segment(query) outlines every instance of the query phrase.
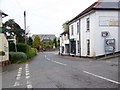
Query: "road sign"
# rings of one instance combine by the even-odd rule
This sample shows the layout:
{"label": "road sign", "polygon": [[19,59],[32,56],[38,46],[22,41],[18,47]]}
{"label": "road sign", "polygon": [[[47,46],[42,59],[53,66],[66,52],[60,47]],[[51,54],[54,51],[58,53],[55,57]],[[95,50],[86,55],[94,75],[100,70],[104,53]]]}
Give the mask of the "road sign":
{"label": "road sign", "polygon": [[114,52],[115,50],[115,39],[105,39],[105,52]]}
{"label": "road sign", "polygon": [[106,44],[110,46],[114,46],[115,44],[115,39],[107,39],[106,42]]}
{"label": "road sign", "polygon": [[106,52],[111,52],[115,51],[115,47],[113,46],[107,46],[105,49]]}
{"label": "road sign", "polygon": [[109,32],[105,31],[101,33],[102,35],[102,37],[106,37],[109,36]]}

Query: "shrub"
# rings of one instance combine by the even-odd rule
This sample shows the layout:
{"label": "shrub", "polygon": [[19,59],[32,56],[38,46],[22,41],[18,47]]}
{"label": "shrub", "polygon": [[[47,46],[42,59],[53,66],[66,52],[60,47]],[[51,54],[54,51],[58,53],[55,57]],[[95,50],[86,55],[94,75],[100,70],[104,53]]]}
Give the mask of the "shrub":
{"label": "shrub", "polygon": [[27,53],[29,49],[29,46],[26,44],[22,43],[19,43],[15,46],[17,46],[17,50],[18,52],[22,52]]}
{"label": "shrub", "polygon": [[9,53],[10,59],[10,61],[13,63],[18,63],[25,62],[27,59],[27,55],[25,53],[21,52],[11,52]]}
{"label": "shrub", "polygon": [[19,43],[18,45],[17,43],[17,51],[20,52],[24,52],[27,56],[28,60],[29,59],[33,57],[37,54],[37,49],[33,48],[30,48],[32,47],[26,44]]}
{"label": "shrub", "polygon": [[30,47],[29,52],[26,54],[28,54],[28,58],[30,58],[34,57],[37,53],[37,49],[33,48]]}

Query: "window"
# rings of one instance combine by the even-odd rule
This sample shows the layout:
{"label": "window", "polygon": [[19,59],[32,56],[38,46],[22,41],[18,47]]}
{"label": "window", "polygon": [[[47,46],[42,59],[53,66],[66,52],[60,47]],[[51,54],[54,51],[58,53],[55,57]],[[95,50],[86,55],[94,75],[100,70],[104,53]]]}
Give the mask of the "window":
{"label": "window", "polygon": [[90,40],[88,38],[87,43],[87,55],[90,55]]}
{"label": "window", "polygon": [[74,30],[72,29],[74,29],[72,24],[71,27],[71,35],[75,34],[74,33]]}
{"label": "window", "polygon": [[79,27],[80,29],[79,25],[79,22],[77,22],[77,35],[79,32]]}
{"label": "window", "polygon": [[80,44],[78,40],[78,53],[80,53]]}
{"label": "window", "polygon": [[90,18],[87,18],[86,23],[87,21],[87,31],[91,30],[90,29]]}

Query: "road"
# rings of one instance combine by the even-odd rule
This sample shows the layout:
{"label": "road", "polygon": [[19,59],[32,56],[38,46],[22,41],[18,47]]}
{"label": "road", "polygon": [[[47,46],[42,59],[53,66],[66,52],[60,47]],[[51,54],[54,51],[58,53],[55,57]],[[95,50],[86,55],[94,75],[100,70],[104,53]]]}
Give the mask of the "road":
{"label": "road", "polygon": [[107,60],[98,60],[100,59],[95,60],[86,58],[82,58],[66,56],[61,56],[56,53],[58,52],[45,52],[41,53],[37,53],[39,54],[31,61],[24,64],[16,64],[7,66],[3,68],[2,79],[2,87],[5,88],[118,88],[118,84],[119,86],[120,84],[118,81],[118,58],[111,59]]}

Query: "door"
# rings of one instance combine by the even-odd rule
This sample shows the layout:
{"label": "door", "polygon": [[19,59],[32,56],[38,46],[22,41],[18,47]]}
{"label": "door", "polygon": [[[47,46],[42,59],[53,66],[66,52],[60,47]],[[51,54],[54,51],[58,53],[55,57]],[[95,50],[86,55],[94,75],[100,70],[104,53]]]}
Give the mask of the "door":
{"label": "door", "polygon": [[90,55],[90,40],[88,38],[87,43],[87,55]]}

